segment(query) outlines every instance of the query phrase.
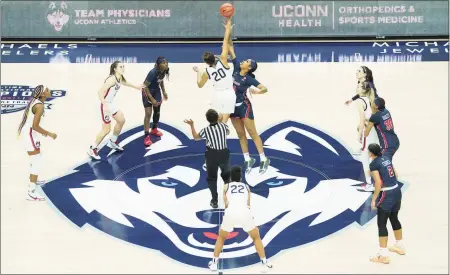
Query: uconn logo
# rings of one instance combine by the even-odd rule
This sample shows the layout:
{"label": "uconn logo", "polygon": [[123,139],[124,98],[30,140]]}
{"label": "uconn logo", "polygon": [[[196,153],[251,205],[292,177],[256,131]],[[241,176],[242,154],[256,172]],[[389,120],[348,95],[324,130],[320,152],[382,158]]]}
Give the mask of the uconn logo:
{"label": "uconn logo", "polygon": [[[64,176],[48,183],[43,189],[51,202],[69,219],[79,227],[92,226],[112,236],[134,244],[158,251],[177,261],[190,265],[205,268],[212,255],[223,212],[210,209],[206,173],[203,169],[205,143],[194,141],[178,130],[162,123],[163,139],[157,138],[149,150],[142,149],[141,141],[142,133],[141,126],[122,134],[120,145],[126,150],[122,153],[112,151],[106,147],[99,151],[103,161],[84,163],[70,171]],[[257,168],[245,176],[244,181],[249,184],[252,195],[252,211],[269,259],[284,250],[312,242],[334,233],[352,224],[363,225],[376,215],[370,209],[371,193],[357,191],[364,178],[362,164],[354,159],[344,146],[328,135],[312,127],[288,120],[261,133],[267,156],[271,158],[271,165],[265,174],[259,175]],[[242,229],[236,229],[226,242],[221,256],[224,269],[246,266],[260,262],[252,241]],[[231,139],[228,144],[232,153],[231,164],[244,163],[238,139]]]}

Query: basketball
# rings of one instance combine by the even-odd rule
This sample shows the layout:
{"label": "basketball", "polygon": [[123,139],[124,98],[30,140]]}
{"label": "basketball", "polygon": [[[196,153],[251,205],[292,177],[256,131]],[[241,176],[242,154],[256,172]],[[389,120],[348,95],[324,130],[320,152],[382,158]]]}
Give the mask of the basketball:
{"label": "basketball", "polygon": [[220,12],[222,16],[226,18],[231,18],[229,17],[233,16],[235,10],[232,4],[230,3],[224,3],[220,8]]}

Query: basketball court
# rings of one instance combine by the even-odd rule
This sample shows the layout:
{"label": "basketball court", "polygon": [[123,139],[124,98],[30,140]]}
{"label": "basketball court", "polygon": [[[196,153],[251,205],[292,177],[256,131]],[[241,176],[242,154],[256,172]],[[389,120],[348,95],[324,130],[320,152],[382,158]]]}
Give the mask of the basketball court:
{"label": "basketball court", "polygon": [[[272,273],[346,273],[359,274],[448,273],[448,51],[446,61],[396,62],[301,62],[260,61],[255,77],[269,89],[268,94],[252,96],[256,125],[273,166],[261,177],[252,171],[246,178],[253,193],[252,206],[268,257],[274,266]],[[208,124],[204,116],[209,104],[209,88],[197,88],[193,66],[204,66],[189,60],[201,60],[202,48],[196,57],[169,58],[170,78],[164,83],[170,98],[161,107],[161,128],[165,135],[146,150],[143,144],[143,110],[140,92],[123,86],[115,101],[127,120],[119,140],[126,151],[119,153],[105,147],[100,151],[102,161],[92,162],[86,153],[101,126],[97,92],[108,75],[110,63],[36,63],[17,56],[18,62],[1,63],[2,93],[2,110],[7,85],[35,86],[43,83],[55,91],[64,91],[51,100],[42,124],[45,129],[57,133],[57,139],[42,138],[42,171],[39,179],[48,181],[41,191],[48,197],[46,202],[26,201],[29,159],[15,136],[23,111],[2,113],[1,122],[2,273],[112,273],[207,274],[212,272],[206,267],[211,257],[221,215],[220,211],[210,209],[204,162],[204,141],[194,141],[184,119],[193,118],[197,131]],[[400,218],[407,255],[392,255],[390,265],[371,263],[368,258],[378,251],[376,213],[370,210],[371,194],[355,190],[363,178],[359,157],[352,154],[359,148],[356,131],[358,116],[354,105],[344,105],[356,92],[356,71],[361,64],[373,70],[376,87],[392,115],[401,144],[393,160],[402,182],[403,198]],[[223,274],[243,274],[258,273],[260,268],[252,243],[241,229],[225,242]],[[142,83],[154,63],[125,63],[125,78],[132,83]],[[243,158],[235,132],[232,127],[229,143],[233,164],[242,164]],[[249,58],[251,49],[263,56],[265,48],[263,44],[237,51],[238,59]],[[249,141],[250,152],[259,160],[253,142]],[[390,245],[393,241],[392,228],[388,225]],[[179,46],[180,50],[196,47],[192,45]],[[128,51],[124,44],[121,51]]]}

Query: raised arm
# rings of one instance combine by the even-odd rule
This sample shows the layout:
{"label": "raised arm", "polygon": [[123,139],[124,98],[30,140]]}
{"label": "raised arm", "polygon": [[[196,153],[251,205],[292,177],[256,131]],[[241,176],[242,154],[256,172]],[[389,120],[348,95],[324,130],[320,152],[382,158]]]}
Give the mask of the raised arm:
{"label": "raised arm", "polygon": [[221,56],[220,55],[220,59],[222,63],[225,67],[229,68],[228,61],[228,55],[230,46],[229,44],[229,40],[231,36],[232,25],[231,24],[231,18],[228,18],[226,21],[225,28],[225,32],[223,40]]}

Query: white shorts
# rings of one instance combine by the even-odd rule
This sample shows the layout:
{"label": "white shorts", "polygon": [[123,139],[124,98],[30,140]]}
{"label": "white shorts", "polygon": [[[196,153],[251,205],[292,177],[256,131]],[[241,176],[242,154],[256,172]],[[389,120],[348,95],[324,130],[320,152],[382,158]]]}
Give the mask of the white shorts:
{"label": "white shorts", "polygon": [[253,216],[250,209],[246,206],[238,209],[231,209],[229,208],[225,209],[225,213],[223,217],[223,221],[221,227],[221,229],[227,232],[233,232],[235,227],[242,228],[246,232],[253,230],[256,226]]}
{"label": "white shorts", "polygon": [[32,130],[32,128],[27,129],[23,129],[20,136],[21,140],[26,151],[31,152],[41,148],[40,138],[42,135],[37,132]]}
{"label": "white shorts", "polygon": [[119,110],[113,102],[109,103],[107,103],[108,109],[109,107],[109,112],[108,114],[104,112],[104,108],[103,104],[100,104],[100,111],[103,123],[105,124],[109,124],[111,121],[111,119]]}
{"label": "white shorts", "polygon": [[214,91],[211,102],[211,108],[215,110],[220,114],[230,114],[234,113],[236,100],[236,95],[234,91],[235,90],[229,89],[228,90],[216,91]]}

